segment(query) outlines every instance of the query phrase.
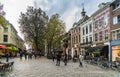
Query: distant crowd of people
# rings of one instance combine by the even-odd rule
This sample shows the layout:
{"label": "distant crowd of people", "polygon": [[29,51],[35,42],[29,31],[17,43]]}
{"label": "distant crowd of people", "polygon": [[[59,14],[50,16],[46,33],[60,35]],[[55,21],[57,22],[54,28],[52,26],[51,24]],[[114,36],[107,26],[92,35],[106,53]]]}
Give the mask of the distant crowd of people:
{"label": "distant crowd of people", "polygon": [[33,56],[36,60],[37,55],[38,56],[41,57],[41,56],[40,52],[37,51],[33,49],[31,51],[21,50],[20,48],[19,53],[20,59],[21,61],[24,55],[25,60],[28,59],[32,59]]}
{"label": "distant crowd of people", "polygon": [[[60,66],[61,59],[63,61],[65,66],[67,66],[67,64],[69,59],[68,58],[68,54],[65,53],[63,56],[61,52],[54,52],[56,53],[52,52],[52,58],[53,62],[54,62],[56,58],[56,66]],[[84,55],[80,54],[76,57],[79,63],[79,66],[82,67],[83,65],[83,56]]]}
{"label": "distant crowd of people", "polygon": [[[35,60],[38,56],[41,57],[41,53],[40,52],[38,53],[39,52],[33,49],[29,51],[25,50],[19,49],[19,52],[16,53],[19,55],[16,55],[20,57],[20,59],[21,61],[23,57],[25,60],[28,59],[32,59],[34,56]],[[56,66],[60,66],[61,59],[63,61],[65,66],[67,66],[67,65],[69,58],[68,59],[69,56],[66,52],[63,56],[61,52],[53,52],[51,53],[53,62],[54,62],[56,58]],[[79,56],[76,56],[77,59],[79,63],[79,66],[83,66],[82,60],[83,62],[83,58],[82,54],[79,54]],[[9,62],[10,54],[9,55],[7,51],[6,53],[6,62]]]}

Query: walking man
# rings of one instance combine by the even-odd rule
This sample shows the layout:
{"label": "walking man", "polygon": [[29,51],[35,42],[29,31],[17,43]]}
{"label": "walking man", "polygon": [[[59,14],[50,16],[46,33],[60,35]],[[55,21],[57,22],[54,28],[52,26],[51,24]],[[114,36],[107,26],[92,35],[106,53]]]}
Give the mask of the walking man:
{"label": "walking man", "polygon": [[67,64],[67,54],[65,52],[64,61],[66,67]]}
{"label": "walking man", "polygon": [[52,59],[54,63],[55,56],[54,52],[52,52]]}

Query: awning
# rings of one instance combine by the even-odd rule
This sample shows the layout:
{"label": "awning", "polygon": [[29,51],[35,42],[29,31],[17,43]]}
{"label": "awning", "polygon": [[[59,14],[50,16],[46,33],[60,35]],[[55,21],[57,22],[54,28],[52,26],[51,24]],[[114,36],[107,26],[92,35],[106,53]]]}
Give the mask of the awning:
{"label": "awning", "polygon": [[104,46],[100,46],[92,47],[88,48],[88,51],[91,52],[98,50],[101,52],[108,52],[109,50],[108,45]]}
{"label": "awning", "polygon": [[4,45],[0,45],[0,48],[2,49],[6,49],[8,48]]}

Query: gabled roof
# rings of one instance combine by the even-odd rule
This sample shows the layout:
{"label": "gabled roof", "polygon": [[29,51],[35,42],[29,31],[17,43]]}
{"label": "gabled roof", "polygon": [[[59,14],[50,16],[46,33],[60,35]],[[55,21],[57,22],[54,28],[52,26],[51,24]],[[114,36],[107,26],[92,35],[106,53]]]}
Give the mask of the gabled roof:
{"label": "gabled roof", "polygon": [[90,16],[94,16],[93,17],[101,12],[110,6],[111,2],[107,2],[104,4],[105,5],[101,7]]}
{"label": "gabled roof", "polygon": [[83,18],[78,21],[77,26],[78,26],[84,22],[89,19],[89,18],[86,14]]}
{"label": "gabled roof", "polygon": [[71,29],[71,30],[77,27],[84,22],[90,18],[86,15],[84,17],[77,22],[74,23],[72,28]]}

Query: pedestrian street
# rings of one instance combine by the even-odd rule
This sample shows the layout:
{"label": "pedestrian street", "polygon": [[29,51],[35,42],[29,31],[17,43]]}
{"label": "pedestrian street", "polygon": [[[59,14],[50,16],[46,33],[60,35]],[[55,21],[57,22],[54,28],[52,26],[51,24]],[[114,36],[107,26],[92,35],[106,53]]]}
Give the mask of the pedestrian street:
{"label": "pedestrian street", "polygon": [[24,60],[24,57],[21,61],[19,58],[10,59],[10,61],[14,61],[14,64],[12,70],[5,73],[5,75],[1,77],[120,77],[120,76],[119,72],[108,69],[104,69],[97,66],[92,65],[84,63],[83,66],[84,67],[79,67],[79,63],[77,62],[75,62],[69,61],[66,67],[62,61],[60,64],[60,66],[56,66],[56,59],[54,63],[51,59],[44,58],[46,57],[42,57],[40,58],[34,59]]}

